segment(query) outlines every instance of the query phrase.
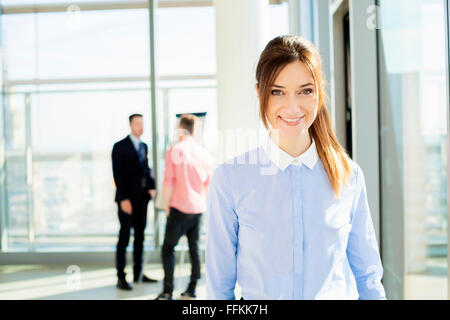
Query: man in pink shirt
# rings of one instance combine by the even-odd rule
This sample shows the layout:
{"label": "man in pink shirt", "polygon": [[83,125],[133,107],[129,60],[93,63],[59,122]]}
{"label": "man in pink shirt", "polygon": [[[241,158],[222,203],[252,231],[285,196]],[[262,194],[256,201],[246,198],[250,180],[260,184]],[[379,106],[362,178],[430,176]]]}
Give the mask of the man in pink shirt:
{"label": "man in pink shirt", "polygon": [[188,240],[191,265],[192,265],[190,282],[186,291],[181,294],[181,299],[194,299],[197,281],[200,277],[200,262],[198,244],[201,218],[206,209],[206,198],[211,176],[211,163],[206,150],[197,143],[192,136],[194,131],[196,117],[192,115],[182,115],[178,129],[178,142],[165,153],[165,168],[163,186],[163,197],[167,219],[164,243],[162,249],[162,257],[165,276],[163,292],[155,300],[171,300],[173,291],[174,257],[174,249],[182,235],[186,235]]}

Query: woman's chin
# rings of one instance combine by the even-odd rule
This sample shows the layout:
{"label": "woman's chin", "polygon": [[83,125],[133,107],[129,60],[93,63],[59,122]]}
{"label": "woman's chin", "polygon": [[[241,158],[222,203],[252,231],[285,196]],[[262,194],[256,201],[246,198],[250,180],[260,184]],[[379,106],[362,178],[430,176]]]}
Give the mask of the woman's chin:
{"label": "woman's chin", "polygon": [[302,126],[290,127],[283,127],[279,129],[279,133],[280,135],[288,138],[292,138],[301,136],[305,133],[305,129],[304,126],[300,125]]}

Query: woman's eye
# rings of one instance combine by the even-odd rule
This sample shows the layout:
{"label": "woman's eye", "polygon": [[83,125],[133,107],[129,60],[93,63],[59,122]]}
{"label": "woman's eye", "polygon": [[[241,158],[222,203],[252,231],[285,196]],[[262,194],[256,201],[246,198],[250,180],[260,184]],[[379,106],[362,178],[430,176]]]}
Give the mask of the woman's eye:
{"label": "woman's eye", "polygon": [[307,88],[309,89],[305,89],[301,91],[301,94],[306,95],[310,95],[314,92],[313,89]]}
{"label": "woman's eye", "polygon": [[282,91],[280,90],[272,90],[271,94],[275,96],[281,96],[282,95]]}

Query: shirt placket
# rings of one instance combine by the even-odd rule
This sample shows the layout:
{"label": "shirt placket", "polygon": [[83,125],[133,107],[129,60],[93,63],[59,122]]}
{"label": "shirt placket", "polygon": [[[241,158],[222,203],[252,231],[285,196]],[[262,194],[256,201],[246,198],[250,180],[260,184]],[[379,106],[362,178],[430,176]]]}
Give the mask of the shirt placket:
{"label": "shirt placket", "polygon": [[292,171],[291,180],[292,178],[293,194],[293,224],[294,242],[293,246],[294,276],[294,299],[303,299],[303,231],[302,186],[302,166],[291,166]]}

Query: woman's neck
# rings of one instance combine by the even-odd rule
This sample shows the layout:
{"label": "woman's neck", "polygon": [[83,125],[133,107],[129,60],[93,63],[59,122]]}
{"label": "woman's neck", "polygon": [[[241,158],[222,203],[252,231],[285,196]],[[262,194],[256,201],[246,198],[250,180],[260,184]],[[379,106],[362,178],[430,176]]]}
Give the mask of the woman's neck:
{"label": "woman's neck", "polygon": [[273,142],[279,146],[280,150],[281,149],[293,157],[297,157],[304,153],[307,149],[311,146],[312,142],[311,138],[308,132],[300,136],[284,136],[273,131],[269,134]]}

